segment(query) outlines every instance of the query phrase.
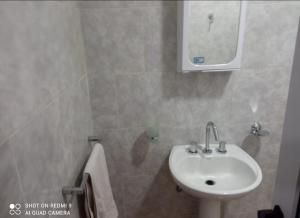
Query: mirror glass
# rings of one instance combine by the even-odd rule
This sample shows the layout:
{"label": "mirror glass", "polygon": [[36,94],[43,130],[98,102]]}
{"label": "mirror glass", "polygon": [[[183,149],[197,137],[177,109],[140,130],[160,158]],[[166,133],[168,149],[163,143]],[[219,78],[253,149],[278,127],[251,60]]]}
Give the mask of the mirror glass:
{"label": "mirror glass", "polygon": [[222,64],[229,63],[236,55],[239,31],[240,13],[240,1],[190,1],[189,8],[189,19],[188,30],[189,32],[188,49],[189,58],[192,63],[196,65],[203,65]]}

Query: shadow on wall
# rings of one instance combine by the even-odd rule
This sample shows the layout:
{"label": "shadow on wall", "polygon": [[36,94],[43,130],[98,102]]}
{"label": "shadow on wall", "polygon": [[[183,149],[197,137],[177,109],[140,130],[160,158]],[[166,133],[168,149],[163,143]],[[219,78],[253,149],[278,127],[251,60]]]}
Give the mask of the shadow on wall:
{"label": "shadow on wall", "polygon": [[149,150],[150,145],[149,140],[145,132],[143,132],[137,139],[134,143],[131,151],[132,163],[134,166],[138,166],[142,164],[146,158],[147,154]]}
{"label": "shadow on wall", "polygon": [[[198,200],[184,192],[176,192],[176,185],[171,175],[169,168],[168,160],[169,156],[167,155],[164,159],[159,169],[155,175],[151,176],[151,182],[147,186],[142,198],[138,203],[131,205],[130,210],[127,210],[126,217],[135,218],[156,218],[160,217],[169,218],[181,218],[183,217],[194,218],[198,217]],[[144,132],[139,135],[136,141],[135,141],[131,151],[132,164],[137,167],[143,164],[150,150],[153,145],[149,140],[145,132]],[[162,146],[161,144],[154,146]],[[150,176],[147,178],[150,179]]]}
{"label": "shadow on wall", "polygon": [[176,192],[176,186],[173,180],[169,171],[168,164],[168,158],[166,158],[164,162],[159,171],[155,177],[151,185],[149,186],[144,198],[139,206],[136,211],[132,213],[129,217],[134,218],[141,218],[139,217],[148,218],[155,218],[159,217],[172,218],[180,218],[185,217],[194,218],[198,217],[197,214],[198,200],[190,196],[183,192]]}
{"label": "shadow on wall", "polygon": [[261,146],[261,141],[259,137],[255,136],[250,134],[244,139],[241,145],[241,149],[242,147],[248,154],[254,158],[256,157],[260,150]]}

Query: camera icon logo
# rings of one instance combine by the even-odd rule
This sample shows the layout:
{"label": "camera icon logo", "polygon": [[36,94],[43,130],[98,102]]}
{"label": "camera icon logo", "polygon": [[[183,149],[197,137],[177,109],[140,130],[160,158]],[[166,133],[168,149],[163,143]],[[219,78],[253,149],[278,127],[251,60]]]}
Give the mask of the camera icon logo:
{"label": "camera icon logo", "polygon": [[15,204],[10,204],[9,207],[10,208],[9,213],[11,215],[20,215],[21,213],[21,209],[20,211],[21,207],[21,204],[17,203]]}

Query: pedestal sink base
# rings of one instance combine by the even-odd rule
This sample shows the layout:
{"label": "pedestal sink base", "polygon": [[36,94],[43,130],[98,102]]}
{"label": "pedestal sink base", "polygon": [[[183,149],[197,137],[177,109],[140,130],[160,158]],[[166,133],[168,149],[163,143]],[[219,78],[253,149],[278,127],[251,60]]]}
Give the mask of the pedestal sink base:
{"label": "pedestal sink base", "polygon": [[199,204],[199,218],[221,218],[221,202],[217,200],[205,199],[200,199]]}

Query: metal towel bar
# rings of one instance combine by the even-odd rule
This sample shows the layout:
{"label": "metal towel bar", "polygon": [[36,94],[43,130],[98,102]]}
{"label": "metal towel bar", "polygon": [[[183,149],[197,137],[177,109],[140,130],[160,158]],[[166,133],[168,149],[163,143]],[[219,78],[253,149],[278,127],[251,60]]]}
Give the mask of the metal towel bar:
{"label": "metal towel bar", "polygon": [[88,178],[88,174],[84,174],[82,180],[81,185],[78,187],[63,187],[62,192],[63,195],[66,195],[70,194],[75,195],[73,194],[79,195],[84,194],[85,186],[85,185],[87,182]]}
{"label": "metal towel bar", "polygon": [[[62,193],[65,198],[68,195],[80,195],[84,194],[85,188],[85,186],[88,180],[89,176],[88,174],[84,173],[82,177],[82,180],[80,186],[78,187],[67,186],[62,188]],[[88,138],[88,142],[91,143],[99,143],[101,141],[99,137],[95,136],[89,136]]]}

